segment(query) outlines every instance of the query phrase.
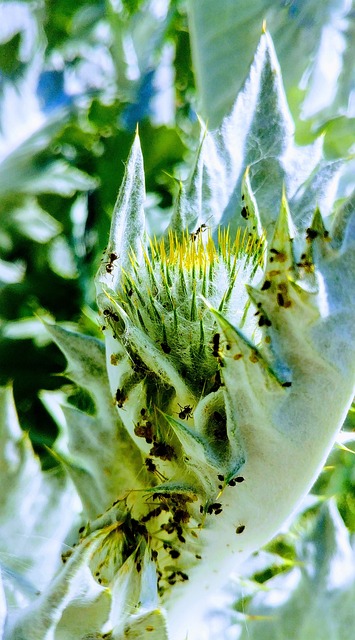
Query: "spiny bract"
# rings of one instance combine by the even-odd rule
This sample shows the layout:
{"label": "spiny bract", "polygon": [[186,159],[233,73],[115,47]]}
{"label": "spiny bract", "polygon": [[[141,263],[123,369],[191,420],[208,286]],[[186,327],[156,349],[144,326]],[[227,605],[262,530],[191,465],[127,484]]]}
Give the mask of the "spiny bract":
{"label": "spiny bract", "polygon": [[[27,596],[27,607],[7,619],[3,638],[27,640],[110,638],[142,638],[178,640],[208,637],[203,615],[211,597],[243,559],[270,539],[307,493],[323,465],[351,402],[354,379],[353,337],[354,313],[351,288],[354,269],[354,201],[345,202],[327,230],[318,207],[329,206],[329,183],[338,168],[322,161],[320,144],[298,149],[292,141],[293,126],[285,102],[277,61],[268,34],[263,34],[250,74],[233,109],[218,131],[203,133],[190,183],[180,185],[170,226],[163,239],[148,238],[145,231],[143,161],[137,134],[114,211],[109,241],[96,279],[99,314],[106,344],[53,326],[47,327],[69,361],[68,375],[94,397],[96,415],[88,415],[68,405],[63,408],[67,426],[67,449],[57,454],[77,489],[86,517],[76,548],[64,555],[65,567],[47,582],[41,595]],[[13,442],[21,443],[17,431]]]}

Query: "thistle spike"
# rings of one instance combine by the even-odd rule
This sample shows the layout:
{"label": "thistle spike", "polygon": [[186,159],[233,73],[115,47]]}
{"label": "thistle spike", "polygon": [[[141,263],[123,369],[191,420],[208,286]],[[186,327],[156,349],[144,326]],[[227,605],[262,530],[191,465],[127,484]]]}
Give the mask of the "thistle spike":
{"label": "thistle spike", "polygon": [[279,216],[275,224],[273,236],[267,251],[267,260],[266,269],[272,274],[276,272],[285,273],[292,271],[294,264],[292,241],[296,234],[289,209],[284,186],[283,188],[280,211]]}
{"label": "thistle spike", "polygon": [[169,228],[180,239],[188,225],[186,218],[186,211],[184,206],[186,197],[185,192],[185,188],[182,182],[179,180],[178,187],[178,192],[174,204],[173,214]]}
{"label": "thistle spike", "polygon": [[[145,638],[147,633],[152,640],[168,640],[166,621],[163,611],[159,607],[159,603],[157,590],[156,569],[150,557],[148,547],[144,545],[144,551],[139,550],[128,558],[118,573],[112,589],[113,603],[111,618],[113,626],[114,637],[120,640],[127,638]],[[140,602],[137,608],[136,602]]]}
{"label": "thistle spike", "polygon": [[85,467],[73,462],[69,457],[63,454],[59,453],[52,449],[48,449],[53,458],[57,461],[68,474],[72,481],[77,491],[87,517],[94,518],[96,514],[106,507],[108,498],[107,494],[103,493],[95,481],[95,477]]}
{"label": "thistle spike", "polygon": [[218,461],[207,441],[197,432],[187,426],[180,421],[171,416],[165,414],[165,418],[174,431],[182,446],[187,467],[195,472],[200,482],[211,490],[211,471],[218,468]]}
{"label": "thistle spike", "polygon": [[243,176],[241,189],[242,195],[242,208],[241,215],[246,221],[248,231],[253,235],[257,234],[260,238],[263,235],[259,211],[256,199],[253,193],[250,181],[250,168],[248,165]]}
{"label": "thistle spike", "polygon": [[140,263],[142,252],[142,242],[145,238],[145,215],[144,211],[145,187],[143,160],[138,131],[135,137],[127,162],[123,180],[114,209],[108,245],[105,251],[103,262],[99,269],[96,280],[99,295],[102,284],[116,288],[121,277],[120,266],[129,272],[132,270],[131,261],[132,251]]}

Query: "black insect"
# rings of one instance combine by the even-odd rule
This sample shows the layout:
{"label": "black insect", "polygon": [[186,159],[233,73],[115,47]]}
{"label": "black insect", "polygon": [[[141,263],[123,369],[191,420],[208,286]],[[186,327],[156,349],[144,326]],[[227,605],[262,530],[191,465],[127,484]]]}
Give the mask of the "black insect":
{"label": "black insect", "polygon": [[113,252],[112,251],[109,255],[109,260],[106,264],[106,272],[110,274],[112,273],[114,266],[114,264],[113,264],[118,258],[117,254]]}
{"label": "black insect", "polygon": [[118,407],[121,408],[126,400],[127,399],[123,392],[119,387],[116,391],[115,396],[115,401]]}
{"label": "black insect", "polygon": [[229,486],[236,486],[234,485],[239,484],[245,481],[244,477],[240,476],[238,476],[236,477],[231,479],[228,483]]}
{"label": "black insect", "polygon": [[243,208],[242,206],[241,215],[244,219],[248,219],[249,217],[249,213],[248,209],[244,204]]}
{"label": "black insect", "polygon": [[189,405],[185,405],[183,408],[178,402],[179,408],[180,406],[180,411],[178,414],[179,418],[183,420],[186,419],[192,418],[193,414],[192,413],[193,409],[194,408]]}
{"label": "black insect", "polygon": [[[196,240],[197,237],[206,230],[208,229],[208,227],[206,223],[202,223],[196,230],[195,232],[190,233],[190,237],[192,241]],[[208,218],[207,223],[209,219],[210,221],[210,218]]]}
{"label": "black insect", "polygon": [[245,529],[245,525],[239,525],[236,529],[236,534],[241,534]]}
{"label": "black insect", "polygon": [[161,347],[164,352],[164,353],[169,354],[171,352],[171,348],[167,343],[163,342],[162,344],[161,342]]}
{"label": "black insect", "polygon": [[217,515],[221,513],[223,509],[221,503],[216,503],[218,502],[214,503],[213,503],[208,506],[207,511],[208,514],[213,514]]}
{"label": "black insect", "polygon": [[261,292],[262,291],[268,290],[271,286],[271,281],[269,280],[265,280],[265,281],[262,286],[261,288]]}
{"label": "black insect", "polygon": [[219,333],[215,333],[212,339],[213,349],[213,351],[212,352],[214,357],[218,358],[219,356],[219,349],[220,339],[220,335]]}
{"label": "black insect", "polygon": [[155,457],[161,458],[163,460],[171,460],[176,457],[175,451],[173,447],[167,443],[161,442],[154,442],[153,446],[149,452],[150,456]]}
{"label": "black insect", "polygon": [[306,229],[306,240],[310,241],[315,239],[318,235],[318,232],[314,229],[310,227]]}
{"label": "black insect", "polygon": [[119,317],[118,314],[109,309],[104,309],[103,311],[103,315],[107,318],[109,318],[114,321],[117,322],[119,321]]}
{"label": "black insect", "polygon": [[134,432],[137,437],[141,437],[145,439],[148,444],[152,444],[154,437],[153,430],[153,426],[151,422],[147,420],[145,424],[137,423],[134,428]]}
{"label": "black insect", "polygon": [[146,458],[145,463],[145,465],[148,471],[153,473],[156,472],[157,468],[155,464],[151,458]]}

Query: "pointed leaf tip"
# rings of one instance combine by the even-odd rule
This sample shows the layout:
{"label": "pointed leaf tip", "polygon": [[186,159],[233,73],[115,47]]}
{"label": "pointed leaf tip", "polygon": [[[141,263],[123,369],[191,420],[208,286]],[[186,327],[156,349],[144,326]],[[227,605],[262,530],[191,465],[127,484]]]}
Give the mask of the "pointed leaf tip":
{"label": "pointed leaf tip", "polygon": [[121,274],[121,266],[130,272],[132,268],[131,263],[131,256],[135,255],[139,263],[142,255],[142,247],[145,237],[145,214],[144,210],[145,192],[144,164],[139,135],[137,130],[127,161],[123,179],[114,208],[108,244],[105,254],[105,259],[100,266],[97,277],[97,282],[99,290],[103,283],[112,289],[117,287]]}

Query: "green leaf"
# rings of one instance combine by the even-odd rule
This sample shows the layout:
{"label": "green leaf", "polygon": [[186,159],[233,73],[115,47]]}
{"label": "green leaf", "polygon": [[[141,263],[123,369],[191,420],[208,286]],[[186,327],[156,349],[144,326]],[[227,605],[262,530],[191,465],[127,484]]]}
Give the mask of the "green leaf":
{"label": "green leaf", "polygon": [[95,549],[95,542],[90,541],[85,545],[81,545],[72,555],[67,563],[43,593],[39,595],[31,605],[21,611],[15,616],[11,616],[6,628],[4,640],[54,640],[55,637],[59,637],[63,640],[82,640],[85,634],[93,632],[95,638],[108,617],[110,604],[110,595],[108,591],[99,587],[90,574],[87,566],[90,558]]}
{"label": "green leaf", "polygon": [[349,94],[354,83],[352,56],[354,41],[354,24],[350,3],[340,3],[335,0],[298,0],[294,2],[284,2],[261,0],[254,2],[242,0],[237,4],[232,0],[225,0],[222,11],[214,0],[187,0],[193,54],[198,88],[201,96],[202,113],[212,128],[219,126],[223,117],[230,111],[236,94],[240,89],[248,70],[264,19],[272,35],[281,65],[289,102],[295,116],[299,114],[300,104],[305,95],[304,110],[307,118],[324,109],[333,109],[333,114],[347,107]]}
{"label": "green leaf", "polygon": [[[27,434],[20,429],[10,387],[0,388],[0,480],[2,489],[0,499],[1,516],[0,531],[0,559],[6,570],[5,591],[9,605],[18,606],[24,597],[26,601],[33,599],[38,591],[46,588],[58,566],[58,561],[64,540],[68,534],[78,510],[78,505],[71,485],[63,475],[57,472],[49,474],[42,471],[39,460],[34,453]],[[43,564],[43,556],[47,560]]]}
{"label": "green leaf", "polygon": [[[125,428],[115,406],[114,394],[110,389],[106,369],[105,351],[103,343],[93,338],[67,331],[61,327],[47,324],[47,329],[68,360],[68,368],[67,375],[79,385],[92,395],[95,402],[95,416],[89,416],[73,407],[63,407],[67,426],[69,458],[65,455],[64,465],[68,470],[91,517],[104,510],[124,491],[140,484],[138,480],[142,470],[142,458],[139,450]],[[79,463],[71,465],[71,457]],[[122,460],[126,460],[126,464],[122,465]],[[89,487],[90,483],[92,487],[91,494]]]}
{"label": "green leaf", "polygon": [[271,4],[266,0],[256,0],[256,2],[239,2],[237,7],[233,0],[228,0],[223,3],[223,12],[214,0],[188,0],[187,4],[189,20],[190,34],[198,88],[201,96],[202,112],[208,123],[209,128],[214,128],[219,126],[223,118],[231,109],[237,94],[248,71],[260,35],[262,23],[267,7]]}
{"label": "green leaf", "polygon": [[248,621],[241,628],[241,640],[271,640],[289,638],[293,640],[323,640],[327,638],[334,640],[352,640],[355,621],[354,607],[355,587],[354,551],[351,546],[349,534],[333,501],[324,504],[311,532],[304,535],[297,544],[300,565],[269,580],[266,584],[266,589],[254,596],[244,610]]}
{"label": "green leaf", "polygon": [[113,289],[121,276],[121,270],[118,264],[130,273],[132,256],[141,257],[143,248],[145,221],[144,207],[145,193],[145,183],[142,153],[138,133],[136,135],[127,163],[124,177],[113,212],[113,223],[111,227],[109,242],[105,252],[106,261],[100,267],[97,279],[98,290],[100,291],[102,283]]}
{"label": "green leaf", "polygon": [[[249,75],[231,111],[219,129],[206,133],[199,150],[191,188],[193,194],[197,189],[196,201],[200,224],[211,217],[215,223],[231,224],[232,230],[245,223],[242,213],[243,202],[241,196],[244,171],[249,167],[250,188],[256,195],[262,225],[268,234],[276,219],[280,206],[283,180],[289,198],[297,200],[299,190],[313,170],[317,177],[323,166],[318,167],[321,155],[321,141],[306,147],[297,147],[294,142],[294,126],[287,105],[279,66],[270,36],[266,32],[261,37]],[[316,197],[313,192],[310,199],[315,209]],[[318,185],[323,181],[320,175]]]}

